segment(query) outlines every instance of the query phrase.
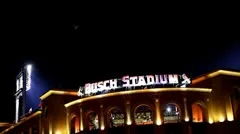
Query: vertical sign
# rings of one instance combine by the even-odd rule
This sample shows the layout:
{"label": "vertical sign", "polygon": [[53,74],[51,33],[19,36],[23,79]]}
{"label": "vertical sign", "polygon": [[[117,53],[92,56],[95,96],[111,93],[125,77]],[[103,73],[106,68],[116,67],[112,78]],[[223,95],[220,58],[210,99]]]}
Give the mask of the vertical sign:
{"label": "vertical sign", "polygon": [[23,116],[25,115],[26,99],[26,91],[30,90],[31,88],[31,76],[32,66],[30,65],[28,65],[24,67],[19,74],[16,79],[16,89],[15,98],[16,96],[15,105],[15,122],[17,123],[19,119],[19,116]]}

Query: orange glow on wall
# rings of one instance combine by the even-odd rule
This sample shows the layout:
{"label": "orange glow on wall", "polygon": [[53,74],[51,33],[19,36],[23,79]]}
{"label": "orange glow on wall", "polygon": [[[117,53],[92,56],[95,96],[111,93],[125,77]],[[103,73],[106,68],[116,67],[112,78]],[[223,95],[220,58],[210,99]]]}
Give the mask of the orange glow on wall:
{"label": "orange glow on wall", "polygon": [[211,124],[213,123],[213,119],[211,118],[210,117],[208,121],[210,125]]}
{"label": "orange glow on wall", "polygon": [[76,116],[72,119],[71,124],[71,132],[72,130],[76,132],[74,133],[76,133],[80,132],[79,128],[80,130],[80,121],[78,117]]}
{"label": "orange glow on wall", "polygon": [[225,106],[226,104],[226,112],[227,120],[230,121],[234,121],[234,117],[232,105],[232,101],[230,97],[229,96],[226,100]]}
{"label": "orange glow on wall", "polygon": [[192,118],[193,122],[203,122],[203,112],[202,107],[198,104],[193,104],[192,107],[192,116],[193,120]]}
{"label": "orange glow on wall", "polygon": [[219,122],[224,122],[225,121],[225,117],[223,115],[219,115],[218,119],[219,117]]}
{"label": "orange glow on wall", "polygon": [[57,134],[62,134],[60,130],[58,130],[54,133]]}
{"label": "orange glow on wall", "polygon": [[75,133],[78,133],[79,131],[80,126],[79,122],[80,122],[78,117],[76,117],[75,122]]}

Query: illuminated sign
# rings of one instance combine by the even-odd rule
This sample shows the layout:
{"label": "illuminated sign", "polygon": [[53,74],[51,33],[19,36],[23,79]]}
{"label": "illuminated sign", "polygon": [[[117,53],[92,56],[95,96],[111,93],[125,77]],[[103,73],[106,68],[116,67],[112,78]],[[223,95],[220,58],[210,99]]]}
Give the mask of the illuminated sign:
{"label": "illuminated sign", "polygon": [[19,79],[16,80],[16,91],[19,91],[19,89],[23,88],[23,76],[21,75]]}
{"label": "illuminated sign", "polygon": [[79,96],[84,96],[99,93],[105,93],[111,90],[113,90],[123,88],[129,89],[133,87],[149,86],[152,85],[152,86],[159,85],[169,85],[179,87],[187,87],[185,86],[191,83],[191,80],[184,74],[180,75],[174,74],[165,74],[163,75],[156,75],[136,76],[124,76],[120,79],[113,79],[102,81],[101,81],[94,83],[86,83],[84,87],[80,87],[78,93]]}
{"label": "illuminated sign", "polygon": [[30,90],[31,86],[31,76],[32,66],[31,65],[27,65],[26,70],[26,91]]}
{"label": "illuminated sign", "polygon": [[[16,100],[15,107],[16,105],[15,114],[15,122],[17,123],[19,118],[20,110],[21,110],[24,108],[23,107],[25,108],[25,97],[26,91],[29,91],[31,88],[31,76],[32,66],[30,65],[28,65],[23,68],[17,77],[16,82],[16,92],[15,94],[16,98],[15,102]],[[21,107],[20,105],[20,102],[19,102],[21,95],[22,97],[22,101],[24,104],[23,103]],[[25,112],[25,111],[22,111],[22,113],[24,116]],[[19,109],[21,108],[22,108],[22,109]]]}
{"label": "illuminated sign", "polygon": [[23,88],[24,83],[23,80],[23,73],[27,74],[26,75],[26,91],[28,91],[31,87],[31,76],[32,66],[31,65],[27,65],[25,68],[25,72],[21,71],[19,75],[19,77],[16,81],[16,91],[19,91],[19,89]]}

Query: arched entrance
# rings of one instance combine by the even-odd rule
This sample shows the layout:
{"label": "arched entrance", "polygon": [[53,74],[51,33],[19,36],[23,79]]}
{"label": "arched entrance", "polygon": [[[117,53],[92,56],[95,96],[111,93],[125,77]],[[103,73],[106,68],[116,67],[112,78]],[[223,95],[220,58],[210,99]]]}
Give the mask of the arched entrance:
{"label": "arched entrance", "polygon": [[80,129],[80,124],[79,126],[80,121],[78,117],[77,116],[73,116],[71,120],[71,132],[70,130],[71,134],[73,134],[78,133]]}
{"label": "arched entrance", "polygon": [[203,112],[204,114],[204,109],[203,108],[200,104],[196,103],[195,103],[193,104],[192,105],[192,121],[195,122],[203,122],[204,120],[204,115]]}
{"label": "arched entrance", "polygon": [[153,114],[152,110],[150,106],[145,104],[141,104],[143,105],[139,105],[138,108],[137,106],[134,112],[134,117],[136,126],[137,125],[146,125],[153,124]]}
{"label": "arched entrance", "polygon": [[180,108],[177,104],[173,103],[169,103],[165,105],[164,105],[163,109],[164,123],[175,123],[180,122],[181,112],[180,113]]}
{"label": "arched entrance", "polygon": [[110,109],[108,113],[109,125],[110,128],[119,127],[124,126],[125,122],[124,114],[119,108],[115,107],[111,109]]}
{"label": "arched entrance", "polygon": [[99,121],[98,114],[95,112],[91,112],[87,115],[87,119],[88,127],[89,131],[96,130],[100,129],[99,128]]}

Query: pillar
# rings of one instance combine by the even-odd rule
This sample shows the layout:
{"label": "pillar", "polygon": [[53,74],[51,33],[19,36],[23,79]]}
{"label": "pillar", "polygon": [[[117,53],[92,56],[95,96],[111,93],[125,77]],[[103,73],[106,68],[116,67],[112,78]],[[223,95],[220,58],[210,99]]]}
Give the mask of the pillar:
{"label": "pillar", "polygon": [[185,122],[189,122],[184,124],[183,125],[183,133],[190,134],[192,134],[192,128],[191,123],[189,123],[190,120],[189,111],[193,111],[191,110],[189,110],[188,107],[190,108],[192,107],[190,106],[191,107],[188,106],[188,102],[186,97],[185,96],[183,100],[184,102],[184,111],[185,115],[184,120]]}
{"label": "pillar", "polygon": [[232,100],[230,96],[227,96],[226,99],[226,103],[225,104],[226,110],[227,120],[230,121],[234,121],[234,117],[232,105]]}
{"label": "pillar", "polygon": [[185,96],[183,102],[184,100],[184,109],[185,117],[184,118],[185,122],[188,122],[189,121],[189,117],[187,105],[187,100]]}
{"label": "pillar", "polygon": [[154,129],[154,133],[157,134],[164,133],[162,127],[164,126],[161,126],[163,121],[162,118],[161,114],[160,103],[158,98],[156,98],[155,101],[155,124],[156,124]]}
{"label": "pillar", "polygon": [[42,129],[43,125],[42,127],[42,118],[43,117],[39,116],[39,124],[38,125],[39,129],[38,127],[39,134],[43,134],[44,132]]}
{"label": "pillar", "polygon": [[79,115],[80,119],[80,131],[84,131],[84,127],[83,118],[83,110],[81,106],[80,108],[80,117]]}
{"label": "pillar", "polygon": [[155,112],[156,116],[155,114],[156,120],[156,125],[158,125],[158,126],[162,124],[161,116],[160,107],[159,99],[155,99]]}
{"label": "pillar", "polygon": [[103,105],[100,105],[100,129],[102,132],[105,128],[104,117],[104,112]]}
{"label": "pillar", "polygon": [[[32,134],[32,127],[30,127],[29,130],[29,134]],[[40,130],[39,129],[39,131],[40,131]]]}
{"label": "pillar", "polygon": [[127,125],[131,125],[132,124],[131,113],[130,105],[130,101],[127,101],[126,104],[126,123]]}
{"label": "pillar", "polygon": [[208,117],[208,121],[211,125],[213,122],[213,118],[211,110],[211,103],[208,97],[207,101],[207,105]]}
{"label": "pillar", "polygon": [[69,121],[69,111],[67,107],[66,112],[66,134],[70,134],[69,126],[70,122]]}
{"label": "pillar", "polygon": [[126,130],[126,134],[132,134],[133,133],[131,127],[132,129],[132,125],[131,112],[131,105],[129,100],[127,100],[125,104],[126,116],[126,128],[125,126]]}
{"label": "pillar", "polygon": [[49,119],[49,134],[53,134],[52,127],[52,115]]}

